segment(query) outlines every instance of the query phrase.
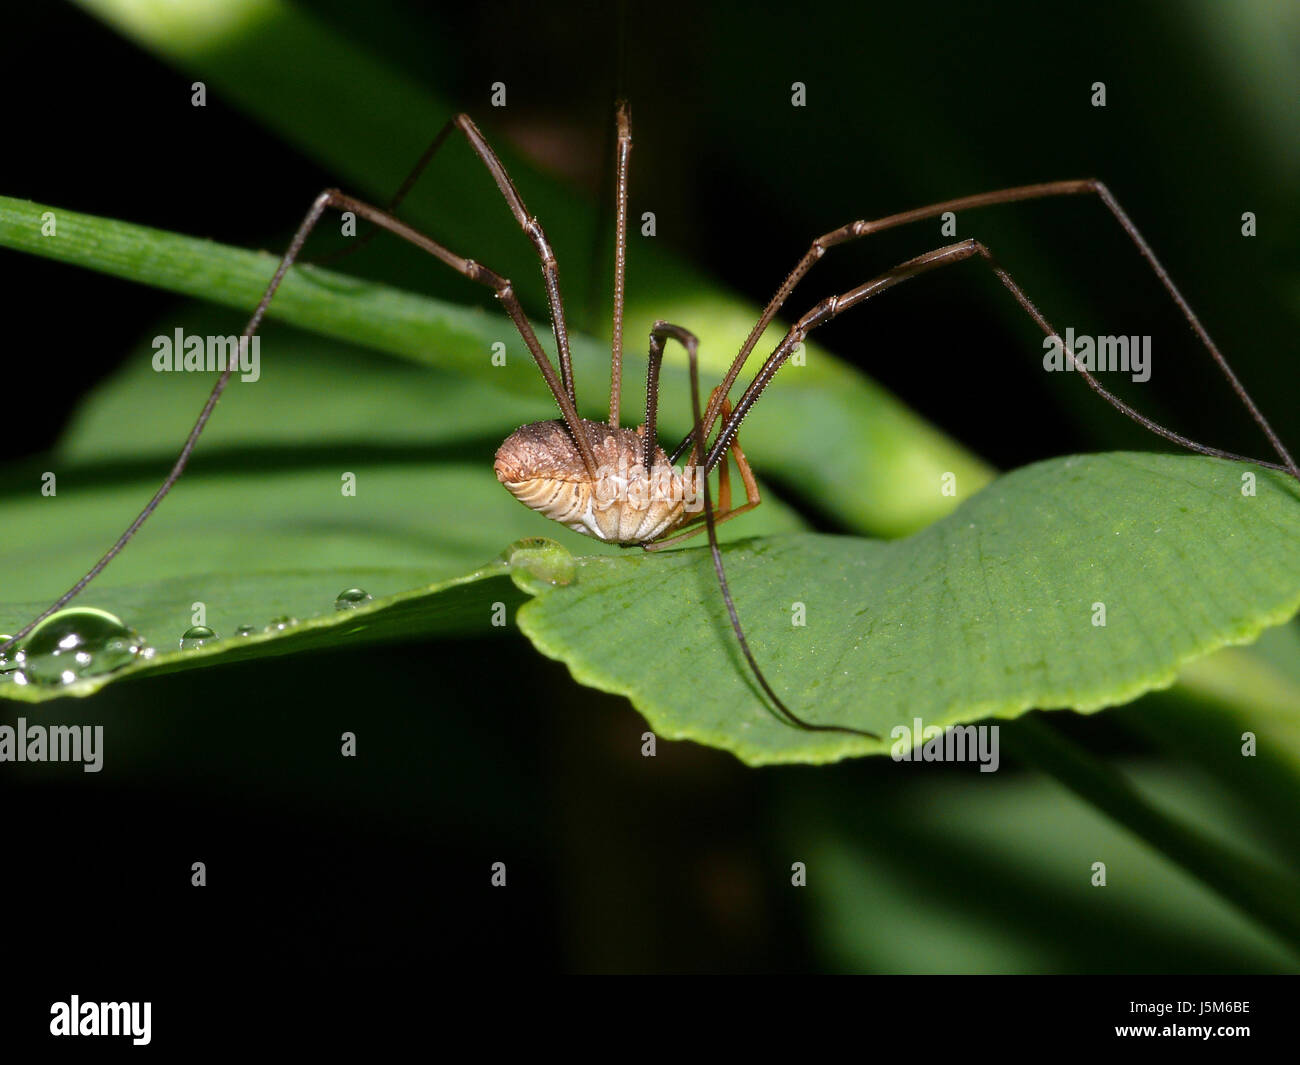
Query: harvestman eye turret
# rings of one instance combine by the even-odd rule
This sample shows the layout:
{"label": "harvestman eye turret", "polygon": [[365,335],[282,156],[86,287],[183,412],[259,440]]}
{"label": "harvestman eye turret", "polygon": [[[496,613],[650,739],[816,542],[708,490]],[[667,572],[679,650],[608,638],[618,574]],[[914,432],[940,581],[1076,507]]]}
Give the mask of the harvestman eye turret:
{"label": "harvestman eye turret", "polygon": [[[898,284],[941,267],[973,259],[986,263],[1023,309],[1048,337],[1057,332],[982,242],[968,239],[921,254],[842,294],[825,298],[793,323],[733,407],[728,396],[755,345],[813,265],[832,247],[904,224],[993,205],[1068,195],[1095,195],[1131,239],[1269,441],[1282,463],[1263,462],[1197,443],[1150,420],[1109,392],[1067,347],[1064,354],[1088,385],[1111,405],[1152,432],[1196,453],[1283,470],[1300,480],[1300,470],[1142,236],[1103,183],[1089,179],[1020,186],[946,201],[869,221],[855,221],[816,238],[768,304],[701,410],[696,337],[683,327],[659,320],[650,335],[644,424],[633,429],[620,424],[629,161],[632,144],[629,111],[622,102],[617,110],[616,241],[609,422],[597,423],[579,416],[556,259],[539,220],[530,214],[501,162],[467,114],[457,115],[444,126],[385,210],[330,188],[318,195],[299,227],[242,334],[251,339],[283,279],[326,210],[348,211],[376,226],[346,250],[353,252],[382,228],[420,248],[469,279],[492,288],[531,353],[562,417],[528,425],[511,434],[496,454],[495,473],[504,486],[522,503],[578,532],[609,542],[657,550],[706,531],[716,576],[738,644],[757,681],[781,719],[798,728],[880,738],[868,732],[797,716],[770,686],[748,645],[729,589],[715,528],[760,504],[758,484],[739,444],[739,427],[774,376],[813,329]],[[523,311],[510,280],[413,229],[392,213],[453,131],[459,131],[490,174],[540,260],[557,353],[558,375]],[[0,647],[3,652],[78,594],[118,554],[178,480],[233,371],[233,365],[221,372],[175,463],[158,490],[114,544],[71,589]],[[689,360],[693,428],[670,455],[659,447],[656,434],[660,364],[669,338],[684,346]],[[729,467],[733,460],[745,491],[745,503],[733,507]],[[707,475],[718,470],[718,510],[714,509]],[[673,466],[689,450],[685,466]]]}

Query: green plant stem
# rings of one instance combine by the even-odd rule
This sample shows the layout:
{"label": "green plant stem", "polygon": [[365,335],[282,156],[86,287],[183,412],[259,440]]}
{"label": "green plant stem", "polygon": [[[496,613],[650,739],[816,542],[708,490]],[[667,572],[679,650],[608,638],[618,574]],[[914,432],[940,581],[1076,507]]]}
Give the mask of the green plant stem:
{"label": "green plant stem", "polygon": [[1225,845],[1180,822],[1152,805],[1124,776],[1079,747],[1046,722],[1028,717],[1003,724],[1010,754],[1049,775],[1198,878],[1253,919],[1269,928],[1300,955],[1300,881]]}

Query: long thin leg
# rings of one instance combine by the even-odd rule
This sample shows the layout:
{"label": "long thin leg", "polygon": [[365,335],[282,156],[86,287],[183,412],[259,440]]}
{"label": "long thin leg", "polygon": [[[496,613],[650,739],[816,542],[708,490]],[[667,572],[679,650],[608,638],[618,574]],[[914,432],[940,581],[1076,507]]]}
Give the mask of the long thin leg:
{"label": "long thin leg", "polygon": [[[746,503],[733,508],[730,501],[729,463],[725,458],[719,461],[719,501],[714,523],[716,527],[757,507],[762,501],[757,480],[740,445],[738,434],[732,438],[729,450],[730,459],[734,460],[746,494]],[[685,530],[667,538],[643,544],[643,548],[648,551],[655,551],[676,545],[704,531],[704,515],[697,515],[678,528]],[[729,420],[732,408],[729,401],[724,401],[721,406],[721,418],[724,424]]]}
{"label": "long thin leg", "polygon": [[612,428],[619,428],[623,346],[623,322],[624,312],[629,162],[632,145],[629,109],[626,100],[619,100],[617,111],[615,269],[613,323],[611,346],[611,383],[608,425]]}
{"label": "long thin leg", "polygon": [[719,462],[718,471],[719,476],[718,493],[718,513],[715,517],[714,523],[715,527],[720,523],[721,515],[725,513],[730,513],[732,509],[731,503],[730,462],[725,459]]}
{"label": "long thin leg", "polygon": [[505,169],[486,140],[468,115],[461,113],[453,120],[491,174],[516,220],[534,245],[541,261],[557,348],[561,382],[572,405],[576,405],[569,340],[559,287],[557,262],[539,220],[528,212],[521,197]]}
{"label": "long thin leg", "polygon": [[[246,341],[258,330],[269,304],[314,227],[318,224],[326,209],[349,210],[431,254],[466,277],[494,289],[536,361],[586,464],[589,475],[596,478],[597,464],[571,396],[564,390],[517,298],[508,279],[471,260],[464,259],[385,212],[332,188],[317,196],[281,260],[241,336]],[[0,646],[2,652],[27,635],[36,625],[68,603],[100,573],[142,526],[183,473],[193,450],[235,368],[232,362],[219,375],[170,472],[141,512],[93,567],[55,602]]]}
{"label": "long thin leg", "polygon": [[[570,400],[576,404],[568,332],[559,288],[557,263],[540,221],[529,213],[517,189],[504,166],[470,117],[461,112],[449,120],[426,149],[385,209],[385,213],[392,214],[416,183],[453,130],[459,130],[465,137],[471,148],[492,176],[516,221],[533,244],[540,259],[558,355],[561,383]],[[322,264],[335,261],[364,247],[378,232],[372,228],[351,245],[319,257],[315,262]]]}
{"label": "long thin leg", "polygon": [[659,379],[663,353],[664,336],[652,330],[649,347],[647,373],[647,380],[642,463],[648,476],[652,469],[654,452],[657,445],[657,411],[659,395]]}
{"label": "long thin leg", "polygon": [[[446,122],[404,179],[396,192],[384,206],[385,213],[395,214],[397,209],[423,174],[450,134],[456,128],[456,120],[454,116]],[[358,238],[341,247],[310,259],[300,257],[299,262],[322,266],[336,262],[358,252],[370,243],[381,231],[380,227],[371,225]]]}
{"label": "long thin leg", "polygon": [[[733,629],[745,659],[759,684],[786,723],[806,731],[844,733],[879,740],[877,734],[844,726],[816,724],[806,721],[791,711],[773,690],[759,666],[747,642],[729,589],[718,544],[707,475],[703,476],[704,512],[709,544],[715,571]],[[690,367],[692,407],[694,422],[694,456],[704,454],[705,439],[702,429],[702,414],[699,391],[698,356],[698,339],[689,331],[661,320],[652,327],[652,338],[658,338],[661,346],[665,338],[675,339],[686,348]]]}
{"label": "long thin leg", "polygon": [[[976,257],[983,259],[1026,312],[1048,336],[1056,335],[1055,329],[983,244],[974,240],[967,240],[929,252],[903,263],[842,295],[823,300],[794,324],[753,379],[720,432],[705,462],[706,469],[711,469],[720,460],[750,409],[780,367],[811,330],[855,306],[904,281],[935,269]],[[1138,412],[1105,388],[1091,372],[1076,362],[1072,351],[1065,347],[1066,358],[1094,390],[1119,411],[1154,433],[1195,452],[1211,456],[1252,463],[1300,476],[1283,448],[1280,452],[1287,465],[1266,462],[1200,444],[1162,426]]]}
{"label": "long thin leg", "polygon": [[[935,217],[949,211],[953,212],[1021,201],[1068,195],[1095,194],[1105,205],[1151,268],[1263,432],[1289,472],[1300,479],[1300,469],[1229,366],[1226,360],[1143,236],[1105,185],[1096,179],[1081,179],[1027,185],[954,199],[868,221],[856,221],[818,237],[778,290],[751,331],[723,380],[724,394],[728,394],[754,346],[799,282],[830,247],[902,225]],[[711,432],[718,413],[717,407],[711,403],[705,419],[705,436]],[[689,442],[689,434],[672,454],[675,462]]]}

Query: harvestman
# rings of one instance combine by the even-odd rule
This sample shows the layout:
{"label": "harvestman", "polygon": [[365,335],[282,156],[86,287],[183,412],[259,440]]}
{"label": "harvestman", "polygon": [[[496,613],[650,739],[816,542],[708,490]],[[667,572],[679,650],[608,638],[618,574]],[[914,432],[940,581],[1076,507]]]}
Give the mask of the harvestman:
{"label": "harvestman", "polygon": [[[737,436],[741,424],[783,363],[814,328],[898,284],[938,268],[975,258],[984,261],[1046,336],[1056,330],[981,242],[969,238],[919,255],[842,294],[823,299],[791,326],[733,407],[728,394],[757,342],[812,266],[832,247],[901,225],[968,209],[1059,196],[1092,194],[1104,204],[1145,259],[1283,462],[1263,462],[1197,443],[1150,420],[1112,394],[1066,348],[1066,355],[1091,388],[1111,405],[1152,432],[1197,453],[1283,470],[1300,480],[1300,469],[1230,368],[1226,360],[1133,223],[1101,181],[1090,179],[1039,183],[959,198],[868,221],[855,221],[816,238],[764,310],[701,412],[696,337],[684,328],[659,320],[650,333],[645,422],[634,430],[620,425],[629,160],[632,144],[629,109],[621,102],[617,110],[615,267],[609,420],[599,424],[578,414],[557,262],[539,220],[529,213],[510,176],[470,117],[460,113],[443,127],[385,210],[330,188],[318,195],[299,227],[242,334],[251,339],[288,270],[328,208],[352,213],[428,252],[465,277],[493,289],[534,358],[563,418],[524,426],[506,440],[495,457],[497,479],[522,503],[578,532],[617,544],[657,550],[706,530],[716,576],[738,644],[759,685],[787,724],[810,731],[831,731],[880,738],[862,730],[807,721],[790,710],[768,683],[747,643],[728,585],[716,537],[716,526],[757,506],[762,498]],[[558,357],[558,378],[508,279],[476,261],[463,258],[395,217],[394,211],[453,130],[460,132],[488,171],[540,259]],[[71,589],[0,647],[3,652],[72,599],[122,550],[179,478],[234,369],[233,361],[219,376],[166,479],[115,543]],[[665,342],[672,338],[686,349],[690,369],[693,428],[669,456],[656,444],[659,372]],[[694,471],[703,490],[703,514],[688,517],[686,477]],[[734,461],[746,495],[745,503],[732,507],[728,458]],[[718,468],[719,506],[715,515],[707,475]],[[685,470],[672,466],[690,448]],[[356,250],[377,231],[372,229],[348,250]],[[717,423],[721,426],[711,445],[705,446]]]}

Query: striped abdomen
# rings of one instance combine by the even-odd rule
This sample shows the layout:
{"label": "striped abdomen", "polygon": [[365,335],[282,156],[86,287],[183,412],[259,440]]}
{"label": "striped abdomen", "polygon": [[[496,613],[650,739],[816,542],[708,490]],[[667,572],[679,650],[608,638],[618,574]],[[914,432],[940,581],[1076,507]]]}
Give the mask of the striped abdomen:
{"label": "striped abdomen", "polygon": [[672,469],[664,451],[656,446],[652,472],[648,476],[641,462],[645,427],[616,429],[584,419],[583,423],[598,467],[596,479],[592,479],[563,421],[532,422],[511,435],[496,453],[495,470],[499,481],[525,505],[577,532],[610,542],[643,544],[679,526],[690,512],[698,512],[702,504],[692,478]]}

